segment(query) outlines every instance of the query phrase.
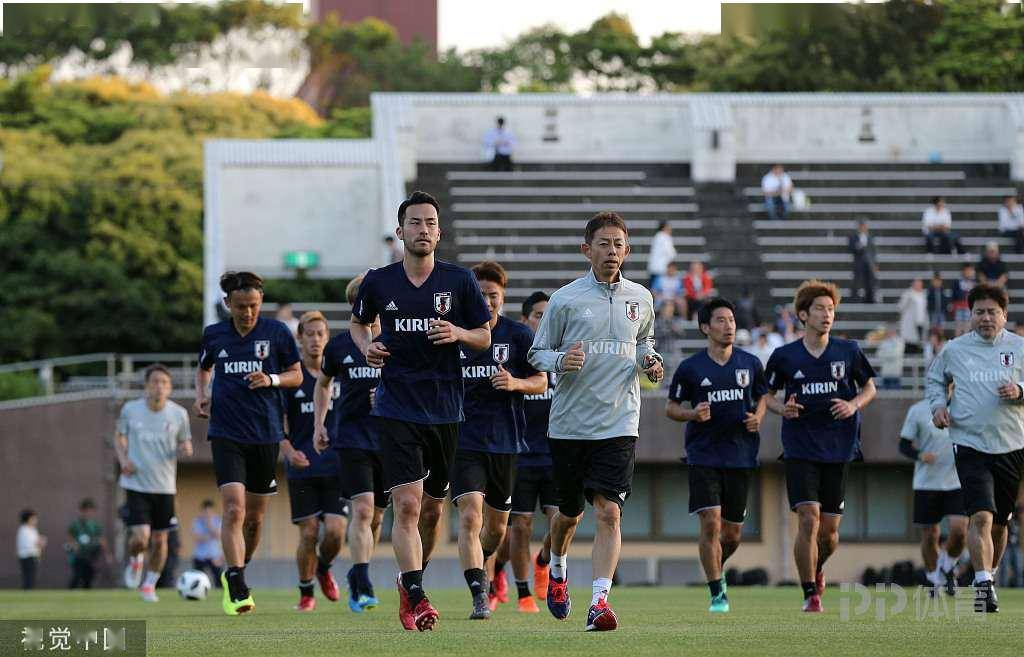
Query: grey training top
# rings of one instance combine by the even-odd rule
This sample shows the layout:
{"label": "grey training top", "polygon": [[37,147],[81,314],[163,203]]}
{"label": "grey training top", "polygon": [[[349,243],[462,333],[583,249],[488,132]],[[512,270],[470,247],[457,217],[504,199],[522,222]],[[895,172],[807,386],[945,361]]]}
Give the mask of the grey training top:
{"label": "grey training top", "polygon": [[128,457],[137,469],[132,475],[121,475],[119,485],[128,490],[147,493],[172,494],[176,492],[177,445],[191,439],[188,413],[183,407],[169,400],[159,412],[150,410],[144,397],[126,403],[122,408],[115,430],[128,438]]}
{"label": "grey training top", "polygon": [[927,400],[921,400],[909,408],[899,438],[910,440],[920,452],[931,452],[937,457],[934,463],[929,464],[920,460],[916,461],[913,480],[913,489],[946,491],[960,489],[961,485],[956,471],[953,447],[948,430],[936,428],[932,421],[932,412]]}
{"label": "grey training top", "polygon": [[955,384],[949,409],[951,422],[949,433],[954,444],[967,446],[979,451],[992,454],[1006,453],[1024,448],[1024,401],[1005,401],[999,398],[998,388],[1007,382],[1020,383],[1024,377],[1024,338],[1004,330],[991,341],[985,341],[974,330],[950,341],[935,358],[928,370],[926,381],[926,398],[933,414],[937,409],[946,407],[947,385],[951,382]]}
{"label": "grey training top", "polygon": [[[624,436],[638,437],[640,405],[639,379],[645,358],[649,356],[661,360],[654,347],[654,311],[651,293],[641,285],[623,278],[611,284],[598,281],[592,271],[558,290],[551,297],[529,353],[529,362],[539,370],[558,373],[550,411],[549,437],[555,439],[575,439],[598,440]],[[564,355],[577,341],[581,342],[586,355],[583,367],[579,372],[565,372],[562,366]]]}

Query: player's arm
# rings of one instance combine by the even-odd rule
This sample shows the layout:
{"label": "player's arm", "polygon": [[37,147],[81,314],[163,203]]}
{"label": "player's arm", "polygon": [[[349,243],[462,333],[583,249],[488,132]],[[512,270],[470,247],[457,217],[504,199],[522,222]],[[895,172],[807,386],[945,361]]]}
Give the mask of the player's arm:
{"label": "player's arm", "polygon": [[208,368],[201,362],[196,372],[195,383],[195,390],[196,398],[193,406],[193,410],[199,418],[209,418],[211,405],[210,394],[210,386],[213,376],[212,362]]}
{"label": "player's arm", "polygon": [[466,329],[445,320],[437,319],[431,319],[427,333],[427,339],[434,345],[445,345],[459,343],[474,351],[480,351],[489,347],[491,343],[491,337],[489,321],[474,329]]}
{"label": "player's arm", "polygon": [[130,475],[134,473],[136,468],[129,458],[128,453],[128,437],[124,434],[119,426],[115,433],[113,442],[116,454],[120,466],[121,474]]}
{"label": "player's arm", "polygon": [[187,412],[183,411],[181,421],[176,439],[177,439],[177,450],[179,455],[183,457],[191,457],[194,451],[189,420]]}
{"label": "player's arm", "polygon": [[280,442],[280,448],[284,459],[293,467],[300,469],[308,467],[310,464],[307,457],[302,451],[295,448],[287,437]]}
{"label": "player's arm", "polygon": [[705,401],[692,408],[687,408],[683,406],[681,402],[669,399],[666,404],[666,416],[671,419],[680,422],[685,422],[694,421],[703,422],[710,418],[710,404]]}
{"label": "player's arm", "polygon": [[901,437],[899,443],[898,448],[900,453],[910,459],[917,462],[920,452],[914,445],[913,441],[907,438]]}
{"label": "player's arm", "polygon": [[655,350],[654,321],[653,301],[649,307],[649,312],[645,313],[643,321],[637,334],[636,351],[637,366],[648,378],[653,383],[660,383],[664,376],[663,357]]}
{"label": "player's arm", "polygon": [[547,375],[542,372],[537,372],[525,378],[518,378],[511,375],[511,373],[499,364],[498,368],[498,372],[490,377],[491,384],[495,389],[511,392],[519,392],[528,395],[535,395],[544,393],[547,388]]}
{"label": "player's arm", "polygon": [[935,357],[926,374],[925,381],[925,395],[932,413],[933,424],[938,428],[947,428],[950,424],[950,418],[947,407],[948,385],[951,379],[951,373],[947,371],[946,362],[946,355],[949,349],[943,349]]}
{"label": "player's arm", "polygon": [[874,399],[877,393],[873,378],[867,380],[860,388],[859,393],[849,401],[836,398],[830,400],[832,404],[831,411],[834,418],[838,420],[844,420],[851,417]]}
{"label": "player's arm", "polygon": [[766,392],[760,396],[753,411],[746,413],[744,421],[745,428],[751,432],[755,432],[759,431],[762,422],[766,413],[767,407],[767,400],[769,396]]}
{"label": "player's arm", "polygon": [[580,342],[576,342],[567,352],[559,351],[567,325],[557,295],[550,300],[528,353],[528,360],[533,367],[542,372],[554,372],[558,373],[581,370],[585,360],[585,353]]}
{"label": "player's arm", "polygon": [[318,453],[323,451],[329,446],[330,440],[325,424],[330,402],[333,382],[333,376],[329,376],[322,369],[318,375],[316,384],[314,388],[314,447]]}

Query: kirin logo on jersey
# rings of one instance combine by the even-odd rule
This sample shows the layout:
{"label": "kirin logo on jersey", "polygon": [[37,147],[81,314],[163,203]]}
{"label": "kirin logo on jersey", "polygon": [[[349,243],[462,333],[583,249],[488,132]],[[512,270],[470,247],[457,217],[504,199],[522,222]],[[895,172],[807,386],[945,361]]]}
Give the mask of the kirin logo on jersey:
{"label": "kirin logo on jersey", "polygon": [[626,302],[625,310],[626,318],[634,322],[638,321],[640,317],[640,303],[636,301]]}
{"label": "kirin logo on jersey", "polygon": [[434,295],[434,310],[440,315],[445,315],[451,310],[451,299],[452,295],[451,292],[436,292]]}
{"label": "kirin logo on jersey", "polygon": [[270,353],[270,340],[257,340],[255,343],[255,356],[262,360],[268,357]]}
{"label": "kirin logo on jersey", "polygon": [[1013,367],[1015,360],[1013,352],[1000,352],[1000,363],[1005,367]]}
{"label": "kirin logo on jersey", "polygon": [[509,355],[509,344],[492,344],[492,356],[495,363],[502,364],[508,361]]}
{"label": "kirin logo on jersey", "polygon": [[743,388],[748,386],[750,382],[750,373],[749,369],[736,369],[735,373],[736,384]]}
{"label": "kirin logo on jersey", "polygon": [[831,369],[831,373],[834,379],[838,380],[842,380],[845,376],[845,361],[833,361],[830,365]]}

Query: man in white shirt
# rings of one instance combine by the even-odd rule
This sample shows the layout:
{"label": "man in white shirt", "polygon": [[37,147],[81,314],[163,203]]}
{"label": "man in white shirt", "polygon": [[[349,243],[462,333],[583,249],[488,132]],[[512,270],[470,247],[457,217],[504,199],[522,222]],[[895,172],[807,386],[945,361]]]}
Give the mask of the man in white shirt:
{"label": "man in white shirt", "polygon": [[998,211],[998,228],[1000,236],[1014,238],[1016,253],[1024,253],[1024,208],[1018,202],[1015,195],[1006,195],[1003,200],[1003,204]]}
{"label": "man in white shirt", "polygon": [[922,230],[926,240],[926,249],[928,253],[950,254],[955,249],[958,254],[963,254],[964,250],[959,238],[951,229],[952,223],[951,214],[942,197],[933,197],[931,205],[924,212],[922,216]]}
{"label": "man in white shirt", "polygon": [[512,157],[515,147],[515,139],[511,132],[506,129],[504,118],[499,116],[496,121],[496,127],[489,130],[484,137],[484,146],[485,152],[491,159],[490,168],[495,171],[512,171]]}
{"label": "man in white shirt", "polygon": [[774,220],[786,218],[793,188],[793,183],[781,164],[774,164],[771,169],[762,179],[761,186],[764,196],[765,208],[769,219]]}
{"label": "man in white shirt", "polygon": [[652,240],[648,263],[648,269],[649,279],[648,288],[653,290],[658,281],[658,278],[666,273],[668,265],[674,260],[677,254],[671,235],[671,227],[669,221],[663,220],[658,224],[658,229]]}
{"label": "man in white shirt", "polygon": [[16,536],[16,550],[21,570],[23,590],[29,590],[34,588],[39,559],[46,544],[46,538],[38,533],[38,517],[32,509],[24,509],[20,515],[20,524]]}

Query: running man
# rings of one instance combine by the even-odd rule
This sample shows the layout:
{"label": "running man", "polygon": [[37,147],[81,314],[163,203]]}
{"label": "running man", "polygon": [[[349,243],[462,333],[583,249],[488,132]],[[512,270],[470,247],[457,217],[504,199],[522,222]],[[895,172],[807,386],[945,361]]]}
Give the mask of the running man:
{"label": "running man", "polygon": [[620,511],[631,491],[640,408],[639,373],[643,373],[654,383],[663,379],[662,357],[654,349],[654,313],[651,293],[640,284],[624,279],[620,270],[630,251],[627,227],[618,213],[601,212],[588,221],[581,250],[591,265],[591,272],[553,293],[530,352],[530,361],[537,369],[558,374],[549,423],[549,443],[559,495],[559,511],[552,520],[550,578],[546,603],[553,616],[564,621],[571,612],[567,572],[567,551],[584,511],[585,500],[593,504],[597,519],[592,559],[593,574],[592,597],[585,630],[615,630],[618,619],[607,602],[621,547]]}
{"label": "running man", "polygon": [[[474,275],[467,269],[434,258],[441,235],[438,203],[431,195],[417,190],[399,206],[397,236],[404,242],[405,256],[402,261],[368,272],[359,288],[350,326],[351,335],[370,367],[383,368],[377,389],[373,414],[377,416],[385,490],[392,494],[394,517],[392,541],[399,568],[400,619],[405,630],[432,630],[439,616],[425,595],[422,582],[423,569],[438,538],[451,467],[457,445],[460,422],[464,419],[460,347],[478,351],[490,347],[490,314]],[[381,334],[374,338],[372,326],[381,317]]]}
{"label": "running man", "polygon": [[[157,603],[158,599],[155,589],[167,559],[168,532],[177,525],[175,505],[177,456],[190,457],[193,452],[189,419],[187,410],[169,399],[172,389],[172,378],[169,370],[162,364],[153,364],[146,368],[144,375],[145,396],[124,404],[118,419],[114,443],[121,471],[119,485],[126,490],[130,536],[128,548],[129,561],[124,574],[125,586],[139,590],[144,601]],[[149,566],[143,579],[145,552],[149,552]]]}
{"label": "running man", "polygon": [[[1006,330],[1008,299],[1005,289],[989,284],[978,284],[968,293],[971,331],[949,342],[934,360],[927,373],[926,394],[935,427],[947,428],[955,449],[955,462],[969,521],[967,544],[975,572],[975,611],[991,613],[999,611],[993,576],[1007,545],[1007,526],[1013,513],[1024,467],[1024,338]],[[947,402],[947,389],[951,382],[954,387]]]}
{"label": "running man", "polygon": [[208,433],[222,505],[222,524],[221,539],[227,568],[221,577],[223,591],[222,608],[227,615],[237,615],[254,610],[255,603],[243,576],[259,542],[262,524],[270,497],[277,492],[276,469],[280,442],[283,438],[283,401],[280,388],[297,388],[302,382],[300,359],[294,337],[286,325],[279,321],[260,317],[263,294],[263,280],[252,272],[227,272],[219,279],[230,318],[204,328],[196,378],[196,398],[194,409],[198,417],[210,419]]}
{"label": "running man", "polygon": [[[757,357],[734,347],[736,330],[735,309],[732,303],[722,298],[714,298],[701,307],[697,314],[698,328],[707,338],[707,348],[680,363],[670,386],[666,415],[673,420],[687,423],[685,443],[689,485],[689,512],[700,517],[699,553],[711,596],[710,613],[727,613],[730,609],[723,572],[724,562],[738,549],[747,509],[747,494],[752,471],[756,467],[760,442],[758,431],[765,415],[767,386],[762,365]],[[683,407],[683,401],[689,402],[689,409]]]}

